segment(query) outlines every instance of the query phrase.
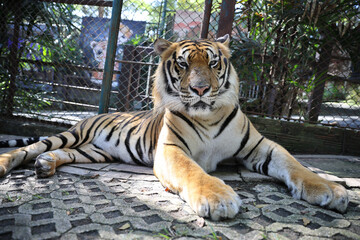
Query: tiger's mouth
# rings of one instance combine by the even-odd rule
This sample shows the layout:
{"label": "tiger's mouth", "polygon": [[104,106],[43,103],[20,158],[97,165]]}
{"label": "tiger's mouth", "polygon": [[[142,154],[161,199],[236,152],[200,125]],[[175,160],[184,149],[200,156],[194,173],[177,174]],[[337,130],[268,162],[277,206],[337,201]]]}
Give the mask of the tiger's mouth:
{"label": "tiger's mouth", "polygon": [[204,102],[201,100],[195,103],[196,104],[191,105],[191,109],[192,108],[196,110],[201,110],[199,109],[204,110],[208,108],[210,108],[213,106],[210,104],[208,104]]}
{"label": "tiger's mouth", "polygon": [[185,106],[185,108],[188,112],[193,114],[200,113],[210,112],[214,111],[214,103],[216,102],[212,102],[208,103],[202,100],[199,100],[194,103],[195,102],[189,102],[183,103]]}

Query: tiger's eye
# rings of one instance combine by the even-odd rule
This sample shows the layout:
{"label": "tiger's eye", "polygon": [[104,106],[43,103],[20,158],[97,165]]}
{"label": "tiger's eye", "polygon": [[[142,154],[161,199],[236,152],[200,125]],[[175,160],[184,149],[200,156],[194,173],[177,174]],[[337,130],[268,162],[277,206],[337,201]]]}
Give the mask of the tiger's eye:
{"label": "tiger's eye", "polygon": [[180,67],[183,68],[187,68],[187,63],[183,61],[179,62],[177,62]]}
{"label": "tiger's eye", "polygon": [[218,61],[216,60],[212,60],[211,62],[210,60],[209,66],[211,67],[215,67],[217,65]]}

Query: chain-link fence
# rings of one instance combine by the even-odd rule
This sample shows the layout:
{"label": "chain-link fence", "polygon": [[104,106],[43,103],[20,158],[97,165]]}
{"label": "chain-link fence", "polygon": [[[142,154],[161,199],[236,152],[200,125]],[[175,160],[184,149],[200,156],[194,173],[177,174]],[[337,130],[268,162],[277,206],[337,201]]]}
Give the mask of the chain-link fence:
{"label": "chain-link fence", "polygon": [[269,117],[299,121],[318,122],[325,125],[360,129],[360,1],[341,0],[333,1],[305,0],[307,1],[245,1],[237,6],[235,11],[233,39],[233,62],[238,70],[241,81],[241,98],[244,103],[244,108],[247,112]]}
{"label": "chain-link fence", "polygon": [[[297,1],[255,1],[246,0],[237,2],[233,7],[234,19],[232,27],[232,61],[240,77],[240,98],[243,110],[247,113],[274,118],[303,122],[317,122],[321,124],[360,129],[360,26],[359,1],[348,0],[326,1],[311,0]],[[102,0],[0,0],[0,21],[0,60],[1,114],[25,117],[71,124],[86,117],[97,114],[104,69],[113,1]],[[151,87],[151,77],[159,60],[153,52],[152,42],[159,37],[171,40],[196,39],[203,35],[213,39],[225,26],[218,27],[221,16],[222,1],[184,0],[131,0],[123,2],[110,97],[110,111],[128,111],[152,108]]]}

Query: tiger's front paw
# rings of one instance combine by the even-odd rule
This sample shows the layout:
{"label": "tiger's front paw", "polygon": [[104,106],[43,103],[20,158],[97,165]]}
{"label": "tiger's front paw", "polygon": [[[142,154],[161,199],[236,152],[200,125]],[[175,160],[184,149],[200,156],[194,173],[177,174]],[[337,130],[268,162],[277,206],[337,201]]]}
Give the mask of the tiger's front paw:
{"label": "tiger's front paw", "polygon": [[317,205],[331,209],[334,209],[342,213],[346,211],[349,201],[348,194],[345,188],[341,185],[324,179],[314,174],[316,176],[300,181],[295,179],[295,185],[291,188],[293,197],[299,199],[303,199],[312,204]]}
{"label": "tiger's front paw", "polygon": [[35,164],[35,171],[38,177],[42,178],[49,177],[55,174],[56,166],[56,158],[53,157],[51,153],[42,153],[44,154],[40,154],[36,159]]}
{"label": "tiger's front paw", "polygon": [[199,216],[204,217],[209,217],[213,220],[218,220],[224,218],[233,218],[238,213],[241,203],[240,197],[238,195],[231,187],[227,185],[221,180],[212,176],[208,176],[208,178],[200,183],[194,183],[189,187],[188,192],[189,196],[188,199],[189,203],[192,208]]}

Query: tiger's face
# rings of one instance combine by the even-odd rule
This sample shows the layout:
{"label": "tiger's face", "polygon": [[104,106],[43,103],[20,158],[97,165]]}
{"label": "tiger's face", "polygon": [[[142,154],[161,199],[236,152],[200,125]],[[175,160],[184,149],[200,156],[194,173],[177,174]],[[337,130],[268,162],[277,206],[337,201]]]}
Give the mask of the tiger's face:
{"label": "tiger's face", "polygon": [[187,40],[174,43],[163,39],[159,39],[154,43],[155,51],[161,55],[161,62],[155,75],[154,87],[153,94],[155,98],[155,108],[160,107],[165,107],[171,110],[180,111],[185,111],[192,115],[200,115],[209,114],[213,112],[224,105],[231,106],[235,105],[237,101],[238,85],[238,80],[235,72],[229,60],[230,56],[228,45],[230,40],[227,35],[215,41],[203,40],[193,41]]}

